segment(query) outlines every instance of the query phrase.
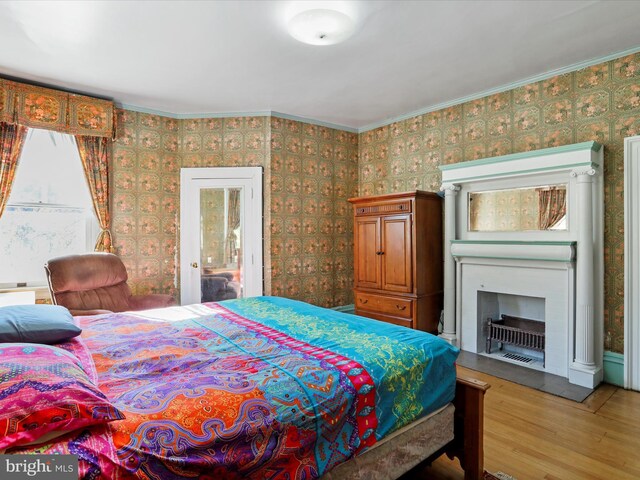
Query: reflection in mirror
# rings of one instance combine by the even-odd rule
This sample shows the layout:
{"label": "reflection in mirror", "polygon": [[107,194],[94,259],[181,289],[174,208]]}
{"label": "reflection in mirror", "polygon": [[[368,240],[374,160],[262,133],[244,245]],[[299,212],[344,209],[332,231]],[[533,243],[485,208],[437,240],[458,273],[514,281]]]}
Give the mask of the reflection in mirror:
{"label": "reflection in mirror", "polygon": [[502,231],[567,230],[566,215],[566,201],[567,185],[548,185],[543,186],[476,192],[469,192],[468,197],[468,231]]}
{"label": "reflection in mirror", "polygon": [[242,280],[243,276],[242,267],[242,245],[241,188],[205,188],[200,190],[201,257],[202,293],[201,301],[219,301],[243,296]]}

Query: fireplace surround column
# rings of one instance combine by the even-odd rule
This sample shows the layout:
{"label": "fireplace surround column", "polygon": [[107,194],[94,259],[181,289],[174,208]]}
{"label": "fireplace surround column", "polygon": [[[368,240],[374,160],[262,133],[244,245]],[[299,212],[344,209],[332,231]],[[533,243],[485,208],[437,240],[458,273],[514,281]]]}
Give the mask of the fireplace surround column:
{"label": "fireplace surround column", "polygon": [[577,187],[578,233],[576,273],[576,308],[574,361],[571,369],[578,375],[582,374],[593,375],[597,368],[595,360],[594,289],[594,242],[592,209],[593,195],[593,178],[597,172],[594,168],[583,168],[571,170],[571,176],[576,178]]}
{"label": "fireplace surround column", "polygon": [[456,239],[456,197],[460,187],[455,184],[442,184],[441,189],[445,195],[445,220],[444,243],[444,301],[443,330],[440,336],[451,344],[458,345],[458,339],[456,329],[456,314],[455,310],[456,296],[455,262],[451,252],[451,241]]}

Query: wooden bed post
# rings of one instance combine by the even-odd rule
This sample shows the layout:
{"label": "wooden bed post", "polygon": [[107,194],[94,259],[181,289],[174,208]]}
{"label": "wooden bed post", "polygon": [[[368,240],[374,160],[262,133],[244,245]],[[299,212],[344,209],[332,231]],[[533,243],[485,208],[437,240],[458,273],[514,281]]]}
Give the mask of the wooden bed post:
{"label": "wooden bed post", "polygon": [[456,392],[454,400],[455,411],[454,428],[454,439],[446,448],[447,455],[451,458],[458,457],[465,474],[465,480],[483,480],[483,461],[484,457],[483,446],[483,433],[484,399],[485,392],[490,388],[489,384],[473,378],[457,375]]}

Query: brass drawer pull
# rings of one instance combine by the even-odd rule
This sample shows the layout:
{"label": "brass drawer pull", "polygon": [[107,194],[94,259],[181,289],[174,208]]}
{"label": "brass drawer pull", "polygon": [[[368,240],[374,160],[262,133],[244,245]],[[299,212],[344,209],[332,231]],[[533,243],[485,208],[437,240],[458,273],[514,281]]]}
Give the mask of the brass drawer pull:
{"label": "brass drawer pull", "polygon": [[406,309],[406,305],[397,305],[396,303],[396,307],[397,309],[402,311]]}
{"label": "brass drawer pull", "polygon": [[364,304],[368,303],[368,299],[362,299],[361,297],[360,302]]}

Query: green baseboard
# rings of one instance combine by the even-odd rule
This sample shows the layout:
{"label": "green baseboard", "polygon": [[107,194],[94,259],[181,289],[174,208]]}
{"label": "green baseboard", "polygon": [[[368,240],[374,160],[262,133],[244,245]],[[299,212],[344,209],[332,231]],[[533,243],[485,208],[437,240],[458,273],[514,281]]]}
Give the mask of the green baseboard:
{"label": "green baseboard", "polygon": [[624,355],[619,353],[605,351],[603,360],[604,378],[604,382],[612,384],[617,386],[624,387]]}
{"label": "green baseboard", "polygon": [[349,304],[347,305],[332,307],[332,309],[340,312],[354,314],[355,312],[355,308],[354,304]]}

